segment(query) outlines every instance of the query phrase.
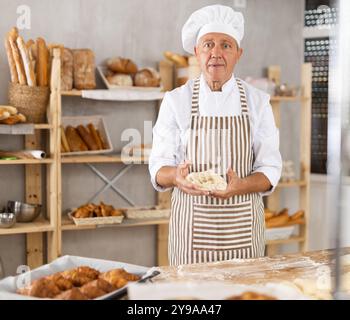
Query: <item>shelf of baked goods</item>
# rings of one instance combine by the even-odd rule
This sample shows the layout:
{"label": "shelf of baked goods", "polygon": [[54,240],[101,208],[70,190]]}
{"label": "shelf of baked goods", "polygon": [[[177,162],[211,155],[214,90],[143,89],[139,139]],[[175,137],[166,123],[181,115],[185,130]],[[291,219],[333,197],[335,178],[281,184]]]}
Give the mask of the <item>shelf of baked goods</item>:
{"label": "shelf of baked goods", "polygon": [[169,219],[165,218],[157,219],[124,219],[122,223],[117,224],[113,224],[89,225],[75,225],[73,221],[72,221],[67,217],[63,217],[62,220],[62,230],[64,231],[75,230],[81,230],[94,229],[104,227],[137,227],[153,225],[160,225],[167,224],[169,223]]}
{"label": "shelf of baked goods", "polygon": [[137,156],[133,157],[123,157],[119,154],[111,155],[93,155],[71,156],[62,156],[61,159],[61,163],[113,163],[136,164],[147,164],[148,162],[148,157],[141,157]]}
{"label": "shelf of baked goods", "polygon": [[0,235],[24,234],[30,233],[34,233],[45,232],[54,231],[54,226],[51,225],[49,221],[43,218],[40,218],[32,222],[24,223],[16,223],[13,227],[9,228],[0,228]]}
{"label": "shelf of baked goods", "polygon": [[42,164],[53,164],[54,162],[54,160],[50,158],[45,158],[47,159],[27,159],[1,160],[0,158],[0,165],[21,165]]}

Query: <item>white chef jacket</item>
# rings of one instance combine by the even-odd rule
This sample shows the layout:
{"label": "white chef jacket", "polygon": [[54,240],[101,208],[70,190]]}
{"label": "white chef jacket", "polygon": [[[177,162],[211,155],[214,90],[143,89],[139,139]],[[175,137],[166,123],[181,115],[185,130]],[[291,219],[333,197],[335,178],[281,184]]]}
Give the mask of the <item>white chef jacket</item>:
{"label": "white chef jacket", "polygon": [[[160,192],[169,190],[158,185],[155,180],[158,170],[164,166],[176,166],[184,161],[185,149],[189,135],[191,114],[191,103],[194,80],[190,80],[184,85],[166,93],[161,105],[157,121],[153,129],[153,144],[149,162],[149,169],[152,183],[155,189]],[[272,186],[270,190],[260,194],[266,196],[272,193],[280,179],[282,167],[282,161],[279,149],[279,132],[275,124],[269,95],[242,81],[246,93],[251,127],[254,156],[253,173],[261,172],[268,178]],[[199,114],[203,116],[232,116],[241,114],[241,107],[239,91],[234,75],[223,86],[221,91],[211,91],[202,74],[200,80],[199,103]]]}

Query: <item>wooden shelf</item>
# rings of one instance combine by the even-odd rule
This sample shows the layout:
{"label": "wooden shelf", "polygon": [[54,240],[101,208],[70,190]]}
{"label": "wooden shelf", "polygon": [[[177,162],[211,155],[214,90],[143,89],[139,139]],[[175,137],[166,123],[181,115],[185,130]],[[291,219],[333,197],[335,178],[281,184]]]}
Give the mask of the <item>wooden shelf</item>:
{"label": "wooden shelf", "polygon": [[61,95],[64,96],[82,96],[82,91],[78,90],[72,90],[70,91],[61,91]]}
{"label": "wooden shelf", "polygon": [[282,182],[278,183],[277,188],[282,188],[295,187],[306,186],[306,181],[304,180],[296,180],[294,181]]}
{"label": "wooden shelf", "polygon": [[298,242],[303,242],[305,241],[305,237],[298,236],[294,236],[287,239],[275,240],[268,240],[266,241],[266,245],[286,244]]}
{"label": "wooden shelf", "polygon": [[27,164],[51,164],[53,163],[53,159],[49,158],[45,159],[27,159],[9,160],[0,160],[0,165],[10,165]]}
{"label": "wooden shelf", "polygon": [[147,164],[148,162],[148,157],[130,157],[123,159],[125,161],[122,161],[122,159],[121,155],[84,155],[82,156],[62,156],[61,158],[61,162],[64,163],[128,163]]}
{"label": "wooden shelf", "polygon": [[270,101],[271,102],[291,102],[302,101],[306,101],[310,99],[307,97],[298,96],[296,97],[278,96],[271,96]]}
{"label": "wooden shelf", "polygon": [[28,223],[17,223],[11,228],[0,228],[0,235],[1,235],[24,234],[42,232],[54,231],[54,227],[50,225],[50,221],[43,219],[39,219],[35,221]]}
{"label": "wooden shelf", "polygon": [[49,124],[34,124],[34,129],[40,130],[47,129],[53,129],[53,126]]}
{"label": "wooden shelf", "polygon": [[72,221],[67,217],[62,217],[62,229],[63,231],[82,230],[95,229],[103,227],[137,227],[155,225],[162,225],[167,224],[169,223],[169,219],[139,219],[141,220],[135,219],[124,219],[122,223],[118,224],[108,225],[95,225],[79,226],[75,225],[73,221]]}

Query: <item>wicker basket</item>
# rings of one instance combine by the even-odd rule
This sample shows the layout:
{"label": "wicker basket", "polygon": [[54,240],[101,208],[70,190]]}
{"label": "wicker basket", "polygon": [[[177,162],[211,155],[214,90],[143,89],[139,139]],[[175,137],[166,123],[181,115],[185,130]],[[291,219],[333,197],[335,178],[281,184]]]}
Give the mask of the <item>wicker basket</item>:
{"label": "wicker basket", "polygon": [[49,99],[49,87],[32,87],[24,85],[9,83],[8,96],[9,104],[17,108],[20,113],[24,114],[27,118],[27,122],[32,123],[46,123],[46,115],[47,107]]}

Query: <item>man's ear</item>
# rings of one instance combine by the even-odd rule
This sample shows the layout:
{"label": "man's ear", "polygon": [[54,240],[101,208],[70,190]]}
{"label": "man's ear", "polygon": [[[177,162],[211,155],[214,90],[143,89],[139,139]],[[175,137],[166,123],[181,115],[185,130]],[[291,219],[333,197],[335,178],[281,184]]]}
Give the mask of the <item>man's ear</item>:
{"label": "man's ear", "polygon": [[243,50],[244,49],[240,48],[238,50],[238,58],[240,59],[243,54]]}

